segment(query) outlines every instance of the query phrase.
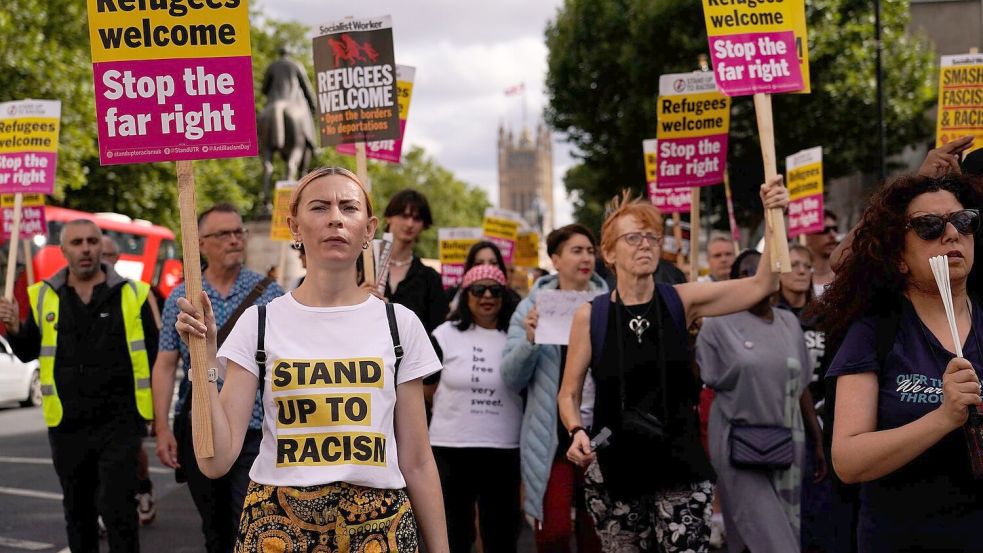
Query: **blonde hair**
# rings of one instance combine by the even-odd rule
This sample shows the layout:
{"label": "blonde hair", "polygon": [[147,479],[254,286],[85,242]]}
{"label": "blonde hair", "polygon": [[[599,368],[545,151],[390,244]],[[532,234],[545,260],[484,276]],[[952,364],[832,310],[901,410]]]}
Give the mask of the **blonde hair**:
{"label": "blonde hair", "polygon": [[355,183],[363,193],[366,203],[367,214],[371,218],[373,214],[371,198],[364,184],[356,174],[345,168],[334,166],[316,168],[302,178],[294,189],[291,195],[289,205],[290,215],[295,218],[297,217],[300,199],[304,189],[312,182],[317,179],[326,176],[337,175],[347,178]]}
{"label": "blonde hair", "polygon": [[[629,189],[623,189],[620,195],[613,197],[605,209],[606,217],[601,229],[601,247],[602,253],[612,251],[618,238],[615,234],[615,224],[618,219],[628,216],[633,216],[645,227],[650,227],[661,236],[664,230],[662,214],[652,203],[640,196],[636,197]],[[614,266],[602,255],[606,266],[614,272]]]}

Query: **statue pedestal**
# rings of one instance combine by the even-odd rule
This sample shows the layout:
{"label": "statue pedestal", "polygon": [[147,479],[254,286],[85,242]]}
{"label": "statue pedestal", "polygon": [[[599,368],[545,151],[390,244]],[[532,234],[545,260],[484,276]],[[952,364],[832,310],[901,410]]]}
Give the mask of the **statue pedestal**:
{"label": "statue pedestal", "polygon": [[271,220],[262,220],[245,222],[244,226],[250,232],[245,255],[247,268],[266,276],[271,268],[279,268],[277,281],[284,289],[288,289],[305,272],[300,262],[298,252],[292,249],[289,242],[274,241],[270,239]]}

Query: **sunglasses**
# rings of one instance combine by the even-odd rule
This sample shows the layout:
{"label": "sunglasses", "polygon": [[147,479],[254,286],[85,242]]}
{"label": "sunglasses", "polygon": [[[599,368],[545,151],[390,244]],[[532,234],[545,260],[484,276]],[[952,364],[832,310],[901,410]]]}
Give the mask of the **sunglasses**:
{"label": "sunglasses", "polygon": [[499,298],[503,296],[505,292],[505,286],[499,284],[487,285],[476,284],[469,287],[470,294],[475,297],[483,297],[487,291],[489,292],[493,298]]}
{"label": "sunglasses", "polygon": [[910,218],[906,227],[913,230],[920,239],[927,240],[935,240],[941,237],[945,232],[947,224],[951,223],[960,234],[967,235],[976,233],[980,227],[980,214],[978,209],[963,209],[944,216],[933,214],[928,214]]}
{"label": "sunglasses", "polygon": [[838,232],[838,227],[834,225],[829,225],[831,226],[825,226],[823,229],[822,234],[826,234],[830,233],[837,234]]}

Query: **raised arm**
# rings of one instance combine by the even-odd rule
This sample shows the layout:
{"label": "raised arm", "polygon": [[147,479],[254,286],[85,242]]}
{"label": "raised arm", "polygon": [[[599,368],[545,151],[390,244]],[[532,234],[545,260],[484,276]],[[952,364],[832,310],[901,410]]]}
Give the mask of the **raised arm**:
{"label": "raised arm", "polygon": [[[766,231],[764,249],[756,273],[753,277],[719,282],[693,282],[675,285],[684,307],[688,327],[694,320],[707,316],[719,316],[746,310],[759,302],[768,295],[778,290],[779,282],[779,274],[771,271],[770,245],[771,233]],[[760,196],[765,209],[778,208],[784,209],[788,203],[788,192],[782,183],[782,176],[778,175],[760,187]]]}
{"label": "raised arm", "polygon": [[522,300],[511,317],[501,368],[501,374],[504,382],[515,391],[522,391],[531,380],[536,368],[536,355],[540,346],[533,343],[529,336],[534,335],[535,323],[535,308],[530,297]]}
{"label": "raised arm", "polygon": [[[226,365],[226,372],[221,395],[215,382],[207,382],[207,389],[210,399],[214,457],[205,459],[196,453],[196,458],[202,473],[213,479],[225,475],[238,457],[242,447],[258,388],[258,377],[230,359]],[[174,326],[186,344],[190,333],[206,340],[207,367],[217,367],[216,354],[216,325],[210,302],[206,294],[201,292],[204,316],[199,319],[197,310],[184,298],[177,300],[181,312]]]}
{"label": "raised arm", "polygon": [[833,430],[832,458],[834,469],[845,483],[865,482],[885,476],[908,464],[948,434],[961,426],[968,418],[968,405],[980,405],[979,383],[971,364],[963,358],[954,358],[948,365],[943,378],[943,402],[940,407],[905,425],[887,430],[877,430],[877,401],[879,384],[875,373],[871,372],[839,376],[836,382],[836,412]]}

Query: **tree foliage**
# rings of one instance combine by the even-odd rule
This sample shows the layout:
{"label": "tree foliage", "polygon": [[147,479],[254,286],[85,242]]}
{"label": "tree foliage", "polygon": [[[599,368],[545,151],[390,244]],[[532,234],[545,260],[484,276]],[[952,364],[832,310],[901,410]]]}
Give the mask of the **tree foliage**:
{"label": "tree foliage", "polygon": [[[99,165],[93,82],[85,2],[74,0],[5,0],[0,10],[0,101],[29,98],[58,99],[63,102],[54,203],[86,211],[114,211],[179,229],[175,165],[167,163],[103,166]],[[369,175],[376,185],[372,193],[379,211],[394,191],[407,187],[417,188],[430,198],[436,226],[477,226],[489,201],[483,190],[469,187],[418,148],[411,149],[402,165],[370,163]],[[195,161],[196,194],[199,209],[217,202],[231,202],[247,214],[256,207],[262,183],[262,165],[257,157]],[[286,45],[294,58],[313,76],[311,43],[308,26],[299,23],[275,21],[255,11],[251,15],[251,37],[255,105],[258,114],[267,101],[260,90],[265,69],[278,55],[279,47]],[[340,165],[354,169],[354,159],[336,153],[333,149],[318,149],[311,166]],[[421,238],[420,254],[436,256],[436,231],[430,231]],[[284,164],[278,159],[276,175],[284,175]]]}
{"label": "tree foliage", "polygon": [[[576,192],[575,219],[599,226],[603,203],[625,186],[641,192],[645,186],[640,142],[656,136],[658,78],[660,74],[696,70],[698,57],[708,50],[702,11],[694,0],[567,0],[545,31],[549,53],[546,85],[550,100],[546,115],[549,124],[567,135],[582,155],[582,163],[569,171],[564,180],[569,193]],[[772,97],[778,159],[807,147],[823,145],[826,178],[834,178],[858,171],[876,171],[879,157],[876,110],[873,3],[862,0],[807,0],[812,94],[785,94]],[[885,113],[889,156],[930,136],[930,126],[923,113],[935,102],[935,57],[925,38],[908,35],[909,0],[882,0]],[[744,97],[733,100],[728,165],[740,220],[753,219],[760,209],[756,190],[763,177],[752,98]],[[712,190],[718,209],[722,209],[723,192]]]}

